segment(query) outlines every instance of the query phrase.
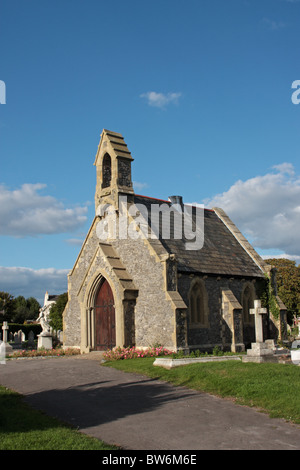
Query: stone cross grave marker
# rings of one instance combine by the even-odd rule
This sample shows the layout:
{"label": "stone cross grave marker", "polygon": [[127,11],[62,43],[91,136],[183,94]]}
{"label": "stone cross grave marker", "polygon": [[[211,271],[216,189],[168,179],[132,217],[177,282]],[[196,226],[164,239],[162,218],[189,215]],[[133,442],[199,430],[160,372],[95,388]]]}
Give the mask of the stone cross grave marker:
{"label": "stone cross grave marker", "polygon": [[7,343],[8,337],[7,338],[8,329],[9,329],[8,325],[6,321],[4,321],[3,324],[2,328],[3,332],[3,342],[6,343]]}
{"label": "stone cross grave marker", "polygon": [[12,347],[9,345],[8,340],[8,331],[9,329],[7,321],[4,321],[3,324],[2,328],[3,332],[3,344],[5,345],[5,349],[6,353],[8,353],[12,351]]}
{"label": "stone cross grave marker", "polygon": [[255,323],[256,342],[258,343],[262,343],[263,341],[263,330],[262,315],[267,313],[267,309],[261,307],[261,301],[259,300],[254,300],[254,308],[250,309],[250,313],[254,315]]}

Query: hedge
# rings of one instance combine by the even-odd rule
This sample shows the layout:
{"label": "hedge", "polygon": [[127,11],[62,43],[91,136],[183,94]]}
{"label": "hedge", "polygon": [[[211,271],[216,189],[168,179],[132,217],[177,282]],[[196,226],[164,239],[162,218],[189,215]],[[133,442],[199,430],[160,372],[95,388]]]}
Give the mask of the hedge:
{"label": "hedge", "polygon": [[[24,324],[8,323],[8,328],[9,328],[8,332],[14,333],[19,331],[21,329],[24,333],[27,340],[30,331],[33,331],[35,337],[42,332],[42,328],[40,324]],[[2,331],[3,322],[1,325],[1,329]]]}

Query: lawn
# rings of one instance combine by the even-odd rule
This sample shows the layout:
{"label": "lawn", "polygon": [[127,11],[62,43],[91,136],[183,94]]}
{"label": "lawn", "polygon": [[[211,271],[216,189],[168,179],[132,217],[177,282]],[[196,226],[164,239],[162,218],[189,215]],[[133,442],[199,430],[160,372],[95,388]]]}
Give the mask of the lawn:
{"label": "lawn", "polygon": [[32,408],[25,403],[21,395],[0,386],[0,450],[116,450],[116,447],[108,445],[103,442],[83,434],[72,428]]}
{"label": "lawn", "polygon": [[114,367],[123,371],[136,373],[172,383],[177,386],[182,386],[216,395],[221,397],[234,399],[239,404],[257,408],[268,413],[272,417],[283,418],[294,423],[300,424],[300,367],[295,365],[264,363],[260,364],[231,361],[216,363],[200,363],[183,366],[168,370],[153,365],[154,358],[133,359],[105,362],[104,366]]}

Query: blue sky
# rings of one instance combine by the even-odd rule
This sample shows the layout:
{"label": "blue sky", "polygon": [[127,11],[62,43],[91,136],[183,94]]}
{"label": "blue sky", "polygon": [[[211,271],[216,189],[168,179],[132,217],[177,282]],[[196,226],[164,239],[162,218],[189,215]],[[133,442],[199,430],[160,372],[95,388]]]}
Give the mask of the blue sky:
{"label": "blue sky", "polygon": [[0,104],[0,290],[42,299],[45,291],[60,293],[67,290],[66,273],[72,268],[94,215],[95,169],[93,162],[103,127],[122,133],[134,159],[132,170],[136,193],[164,199],[173,194],[181,194],[185,202],[205,203],[207,207],[218,206],[223,208],[263,256],[286,256],[300,262],[300,174],[299,161],[300,105],[292,103],[292,83],[300,78],[299,42],[300,20],[300,2],[296,0],[109,0],[2,0],[0,6],[1,78],[6,87],[5,104]]}

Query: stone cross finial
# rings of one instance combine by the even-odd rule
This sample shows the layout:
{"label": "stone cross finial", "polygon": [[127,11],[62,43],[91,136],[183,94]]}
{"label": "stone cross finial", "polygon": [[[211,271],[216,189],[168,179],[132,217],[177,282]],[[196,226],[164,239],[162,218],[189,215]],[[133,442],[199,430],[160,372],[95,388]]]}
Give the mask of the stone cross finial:
{"label": "stone cross finial", "polygon": [[250,309],[250,313],[254,315],[255,320],[255,324],[256,342],[263,342],[263,333],[262,314],[266,314],[267,313],[267,309],[261,307],[261,301],[259,300],[254,300],[254,308]]}
{"label": "stone cross finial", "polygon": [[7,343],[7,332],[9,328],[7,322],[5,321],[4,320],[2,328],[3,332],[3,342],[6,343]]}

